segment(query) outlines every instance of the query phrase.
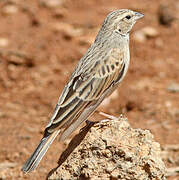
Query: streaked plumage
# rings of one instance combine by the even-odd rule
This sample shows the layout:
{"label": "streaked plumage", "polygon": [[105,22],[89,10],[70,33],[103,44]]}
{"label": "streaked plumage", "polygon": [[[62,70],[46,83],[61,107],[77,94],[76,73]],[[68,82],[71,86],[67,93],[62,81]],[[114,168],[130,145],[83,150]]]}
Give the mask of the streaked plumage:
{"label": "streaked plumage", "polygon": [[137,19],[141,18],[143,15],[139,13],[125,9],[121,9],[123,10],[118,10],[111,13],[107,16],[97,36],[95,41],[88,50],[86,54],[82,57],[74,71],[69,81],[65,87],[61,95],[57,104],[53,115],[50,121],[45,130],[44,136],[41,141],[39,145],[31,156],[24,165],[22,169],[25,172],[29,172],[35,169],[44,155],[50,145],[58,134],[60,134],[60,140],[63,140],[67,137],[83,122],[92,114],[103,100],[103,99],[111,94],[124,77],[127,71],[130,59],[129,54],[129,33],[132,27],[135,23]]}

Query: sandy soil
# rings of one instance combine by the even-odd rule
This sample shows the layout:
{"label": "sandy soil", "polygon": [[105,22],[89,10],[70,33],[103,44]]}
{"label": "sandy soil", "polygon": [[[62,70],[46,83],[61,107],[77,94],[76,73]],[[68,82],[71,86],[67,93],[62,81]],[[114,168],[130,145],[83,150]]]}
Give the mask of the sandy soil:
{"label": "sandy soil", "polygon": [[[123,0],[119,1],[115,0],[93,0],[89,1],[79,0],[69,1],[71,0],[53,0],[54,3],[49,3],[49,0],[33,0],[29,1],[11,0],[0,1],[0,111],[0,179],[44,179],[51,169],[57,166],[57,162],[61,152],[69,141],[61,142],[55,141],[38,168],[33,174],[24,175],[20,170],[22,165],[32,152],[42,136],[43,131],[52,113],[61,91],[73,70],[75,65],[85,52],[93,41],[99,28],[105,17],[109,12],[115,9],[128,8],[144,13],[146,17],[139,21],[135,26],[131,35],[130,48],[131,46],[131,62],[128,74],[118,90],[106,101],[102,105],[99,109],[113,115],[118,116],[122,113],[128,118],[132,127],[136,128],[148,129],[154,134],[155,138],[165,150],[164,159],[167,167],[175,167],[179,166],[179,160],[178,155],[179,147],[179,95],[178,91],[179,77],[179,55],[178,51],[179,43],[179,1],[173,0],[149,0]],[[159,9],[162,5],[166,7],[163,14],[165,20],[165,15],[174,19],[170,24],[167,19],[163,25],[159,20]],[[176,145],[175,151],[171,148],[165,148],[168,145]],[[142,28],[149,27],[147,32],[143,33]],[[177,176],[172,176],[167,179],[177,179]],[[140,36],[137,36],[135,32],[139,32]],[[98,117],[94,114],[93,118]]]}

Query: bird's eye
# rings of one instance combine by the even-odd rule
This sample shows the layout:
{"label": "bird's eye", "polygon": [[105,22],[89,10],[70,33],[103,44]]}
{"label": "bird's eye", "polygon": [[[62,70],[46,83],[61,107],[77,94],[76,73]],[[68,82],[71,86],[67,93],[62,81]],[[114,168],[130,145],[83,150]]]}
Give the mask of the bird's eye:
{"label": "bird's eye", "polygon": [[129,20],[131,17],[130,15],[127,15],[125,18]]}

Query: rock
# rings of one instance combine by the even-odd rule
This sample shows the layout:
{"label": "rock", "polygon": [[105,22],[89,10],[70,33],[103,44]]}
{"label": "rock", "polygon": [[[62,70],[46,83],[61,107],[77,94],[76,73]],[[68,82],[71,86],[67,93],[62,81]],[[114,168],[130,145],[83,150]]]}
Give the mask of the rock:
{"label": "rock", "polygon": [[134,40],[138,41],[139,42],[144,42],[148,39],[146,38],[152,38],[157,37],[159,33],[158,32],[155,28],[151,27],[147,26],[149,27],[144,27],[144,28],[133,33],[133,36]]}
{"label": "rock", "polygon": [[0,180],[15,179],[25,179],[23,178],[22,177],[22,175],[24,174],[20,173],[21,165],[16,164],[18,163],[8,162],[3,162],[1,163],[0,164]]}
{"label": "rock", "polygon": [[179,92],[179,84],[175,83],[170,84],[167,88],[167,90],[170,92],[175,92],[173,93],[178,92]]}
{"label": "rock", "polygon": [[5,38],[0,38],[0,47],[7,47],[9,43],[9,40]]}
{"label": "rock", "polygon": [[62,33],[64,33],[65,36],[72,37],[81,36],[83,33],[83,29],[81,28],[76,28],[70,24],[66,23],[58,22],[60,23],[56,23],[52,24],[52,28],[53,30],[58,32],[58,31]]}
{"label": "rock", "polygon": [[1,162],[0,165],[0,170],[8,168],[13,168],[17,166],[17,163],[9,162]]}
{"label": "rock", "polygon": [[52,8],[57,7],[63,4],[64,0],[41,0],[41,2],[40,0],[41,4],[47,7]]}
{"label": "rock", "polygon": [[3,7],[2,11],[3,13],[8,15],[17,13],[18,11],[18,10],[17,6],[13,5],[7,5]]}
{"label": "rock", "polygon": [[58,8],[56,8],[52,11],[53,15],[53,17],[57,18],[61,18],[65,17],[68,13],[68,10],[66,8],[62,7]]}
{"label": "rock", "polygon": [[16,66],[23,65],[28,67],[32,67],[34,66],[33,57],[30,56],[32,55],[28,55],[22,52],[16,51],[4,51],[6,50],[2,51],[2,55],[8,57],[7,60],[9,67],[7,68],[11,68],[9,69],[14,70],[14,66]]}
{"label": "rock", "polygon": [[147,38],[146,37],[144,33],[140,30],[139,30],[135,32],[134,32],[133,36],[134,40],[141,43],[145,42]]}
{"label": "rock", "polygon": [[155,28],[151,27],[147,26],[149,27],[144,27],[142,30],[142,31],[147,38],[150,38],[158,36],[159,33],[158,32]]}
{"label": "rock", "polygon": [[172,22],[175,18],[174,17],[173,11],[168,7],[170,6],[164,5],[160,5],[159,8],[158,13],[158,17],[159,23],[166,26],[170,26]]}
{"label": "rock", "polygon": [[[77,146],[79,143],[75,137],[73,141],[77,144],[72,150],[72,146],[73,145],[69,144],[68,148],[64,151],[60,158],[59,163],[59,167],[51,171],[48,177],[49,180],[56,179],[61,179],[65,180],[74,179],[103,179],[107,180],[114,179],[122,179],[145,180],[156,179],[165,180],[165,166],[160,156],[161,152],[159,143],[155,142],[152,134],[147,130],[135,129],[131,128],[126,118],[120,118],[122,119],[111,120],[99,123],[93,126],[83,140],[79,146]],[[81,138],[81,135],[79,134],[78,138]],[[63,157],[65,153],[68,156]],[[68,151],[73,153],[66,153]],[[83,130],[79,132],[82,133]]]}

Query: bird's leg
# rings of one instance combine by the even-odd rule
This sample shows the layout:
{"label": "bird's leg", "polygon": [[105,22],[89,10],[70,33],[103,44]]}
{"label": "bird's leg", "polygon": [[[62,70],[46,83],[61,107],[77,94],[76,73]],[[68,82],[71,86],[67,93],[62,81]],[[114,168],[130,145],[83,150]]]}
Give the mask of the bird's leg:
{"label": "bird's leg", "polygon": [[86,121],[86,125],[93,125],[97,123],[101,123],[100,122],[102,123],[107,122],[111,120],[116,120],[119,118],[105,113],[103,112],[95,111],[97,112],[101,115],[107,118],[108,119],[104,119],[95,121],[91,121],[87,119]]}
{"label": "bird's leg", "polygon": [[[109,119],[106,120],[112,119],[110,120],[116,120],[120,118],[104,113],[105,112],[99,112],[99,114]],[[105,119],[104,118],[104,120],[105,120]]]}

